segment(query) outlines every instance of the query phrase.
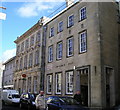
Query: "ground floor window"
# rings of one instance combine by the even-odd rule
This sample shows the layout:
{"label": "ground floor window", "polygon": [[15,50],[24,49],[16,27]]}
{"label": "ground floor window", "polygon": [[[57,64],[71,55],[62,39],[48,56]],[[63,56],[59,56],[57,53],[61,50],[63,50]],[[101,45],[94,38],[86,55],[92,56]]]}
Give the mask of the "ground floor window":
{"label": "ground floor window", "polygon": [[48,75],[47,76],[47,94],[51,94],[52,92],[52,74]]}
{"label": "ground floor window", "polygon": [[26,92],[26,79],[23,79],[23,91],[21,92]]}
{"label": "ground floor window", "polygon": [[66,72],[66,94],[73,94],[73,82],[74,76],[73,75],[73,71],[68,71],[70,72]]}
{"label": "ground floor window", "polygon": [[28,80],[28,92],[31,92],[31,77],[29,77]]}
{"label": "ground floor window", "polygon": [[34,76],[34,93],[37,93],[37,76]]}
{"label": "ground floor window", "polygon": [[61,73],[56,73],[56,94],[61,94]]}

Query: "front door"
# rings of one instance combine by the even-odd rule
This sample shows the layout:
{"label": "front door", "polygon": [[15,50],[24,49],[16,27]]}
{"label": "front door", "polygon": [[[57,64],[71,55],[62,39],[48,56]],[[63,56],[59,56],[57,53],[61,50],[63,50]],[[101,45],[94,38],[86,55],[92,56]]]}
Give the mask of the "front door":
{"label": "front door", "polygon": [[81,93],[82,105],[87,106],[88,106],[88,68],[84,68],[86,69],[81,69],[80,72],[80,89]]}

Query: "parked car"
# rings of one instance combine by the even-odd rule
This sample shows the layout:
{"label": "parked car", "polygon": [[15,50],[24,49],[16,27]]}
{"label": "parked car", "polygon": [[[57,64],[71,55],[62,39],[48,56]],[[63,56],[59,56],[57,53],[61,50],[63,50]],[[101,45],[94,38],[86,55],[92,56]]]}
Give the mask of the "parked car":
{"label": "parked car", "polygon": [[19,104],[20,100],[20,96],[18,91],[14,90],[3,90],[2,93],[2,104],[4,105],[8,105]]}
{"label": "parked car", "polygon": [[36,108],[35,106],[35,102],[36,94],[28,93],[23,93],[20,98],[20,108],[22,109],[23,108],[27,108],[27,110],[31,110],[30,109],[32,110]]}
{"label": "parked car", "polygon": [[82,107],[76,100],[71,97],[65,96],[61,97],[63,96],[50,96],[46,99],[47,101],[47,110],[88,110],[88,108]]}

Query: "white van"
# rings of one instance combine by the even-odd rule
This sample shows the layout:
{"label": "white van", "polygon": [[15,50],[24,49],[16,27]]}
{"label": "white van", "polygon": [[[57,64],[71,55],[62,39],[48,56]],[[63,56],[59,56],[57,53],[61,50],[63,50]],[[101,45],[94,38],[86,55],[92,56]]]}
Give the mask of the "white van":
{"label": "white van", "polygon": [[19,104],[20,100],[20,96],[18,91],[14,90],[3,90],[2,93],[2,103],[5,104],[9,105],[10,104]]}

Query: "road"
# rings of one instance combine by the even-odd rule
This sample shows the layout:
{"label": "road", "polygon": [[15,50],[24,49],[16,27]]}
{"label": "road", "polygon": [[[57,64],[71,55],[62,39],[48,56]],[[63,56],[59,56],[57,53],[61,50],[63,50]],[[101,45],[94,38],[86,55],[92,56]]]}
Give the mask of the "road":
{"label": "road", "polygon": [[8,106],[4,106],[3,105],[2,110],[22,110],[18,107],[20,106],[12,106],[6,105]]}

